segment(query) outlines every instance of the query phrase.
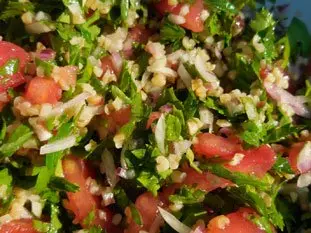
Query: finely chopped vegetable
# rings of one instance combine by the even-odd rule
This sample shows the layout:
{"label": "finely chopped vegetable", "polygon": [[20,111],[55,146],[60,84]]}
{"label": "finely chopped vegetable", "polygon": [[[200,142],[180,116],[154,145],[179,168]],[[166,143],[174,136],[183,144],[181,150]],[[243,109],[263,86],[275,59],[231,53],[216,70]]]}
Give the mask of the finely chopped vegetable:
{"label": "finely chopped vegetable", "polygon": [[311,63],[309,59],[311,50],[311,36],[303,22],[295,17],[289,26],[285,26],[282,19],[276,17],[285,7],[264,8],[264,1],[246,0],[81,0],[0,0],[0,233],[74,232],[141,233],[264,233],[282,232],[297,233],[310,231],[311,137]]}

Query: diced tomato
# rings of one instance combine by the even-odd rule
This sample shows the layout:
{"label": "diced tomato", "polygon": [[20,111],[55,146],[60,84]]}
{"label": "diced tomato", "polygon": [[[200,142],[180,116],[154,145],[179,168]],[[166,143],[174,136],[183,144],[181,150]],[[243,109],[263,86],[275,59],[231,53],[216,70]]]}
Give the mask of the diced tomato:
{"label": "diced tomato", "polygon": [[209,222],[206,230],[205,233],[265,233],[265,231],[260,229],[257,225],[250,220],[250,217],[258,215],[254,212],[254,211],[248,208],[240,208],[237,212],[231,213],[225,216],[223,215],[218,216],[214,218]]}
{"label": "diced tomato", "polygon": [[212,158],[218,156],[222,158],[222,159],[229,160],[233,157],[235,153],[241,150],[241,145],[226,138],[208,133],[202,133],[197,136],[197,141],[194,145],[193,148],[196,154],[199,156],[203,155],[206,158]]}
{"label": "diced tomato", "polygon": [[129,218],[129,224],[127,228],[125,229],[124,233],[138,233],[143,230],[149,231],[149,230],[155,219],[157,214],[157,208],[160,203],[160,201],[149,192],[145,192],[138,197],[135,202],[135,206],[137,210],[138,210],[141,216],[143,224],[142,226],[137,225],[134,221],[133,219]]}
{"label": "diced tomato", "polygon": [[207,192],[213,191],[214,190],[218,188],[224,188],[231,184],[233,184],[228,180],[224,179],[217,176],[208,172],[206,172],[200,173],[195,170],[192,168],[183,169],[183,170],[187,175],[185,179],[185,180],[181,183],[190,186],[197,185],[196,187]]}
{"label": "diced tomato", "polygon": [[[183,25],[182,23],[181,26],[194,32],[200,32],[204,30],[204,23],[201,18],[201,13],[204,9],[203,0],[197,0],[191,5],[190,6],[189,12],[188,14],[184,16],[186,21]],[[172,13],[178,15],[179,15],[180,11],[180,10],[184,4],[178,4],[174,6],[169,5],[169,0],[162,0],[158,3],[156,3],[156,9],[162,14],[168,13]]]}
{"label": "diced tomato", "polygon": [[148,42],[149,38],[151,35],[151,31],[148,29],[143,25],[136,25],[136,26],[130,29],[129,34],[130,37],[133,41],[145,44]]}
{"label": "diced tomato", "polygon": [[158,112],[152,112],[149,116],[146,126],[146,129],[149,129],[154,121],[160,118],[162,113]]}
{"label": "diced tomato", "polygon": [[18,46],[12,43],[4,41],[0,41],[0,67],[4,65],[11,59],[18,59],[19,61],[19,65],[18,69],[16,73],[10,76],[0,76],[0,92],[4,92],[5,91],[9,88],[16,87],[24,83],[26,80],[23,75],[24,73],[24,69],[26,64],[30,59],[29,55],[28,54],[25,50]]}
{"label": "diced tomato", "polygon": [[[118,76],[120,74],[122,66],[122,60],[120,61],[119,60],[117,65],[117,61],[114,61],[114,57],[111,55],[109,55],[102,58],[101,59],[102,66],[103,72],[104,75],[108,70]],[[121,58],[119,54],[115,54],[118,56],[115,56],[116,58],[121,59]],[[121,61],[121,68],[119,63],[120,63]]]}
{"label": "diced tomato", "polygon": [[273,149],[267,145],[262,145],[260,147],[248,150],[242,151],[240,153],[245,155],[238,163],[238,164],[234,166],[227,164],[226,166],[229,170],[233,171],[244,172],[242,173],[252,174],[258,177],[263,177],[267,171],[271,169],[274,164],[276,159],[276,155]]}
{"label": "diced tomato", "polygon": [[108,131],[110,132],[114,132],[118,129],[117,128],[121,127],[130,121],[131,115],[131,109],[130,107],[127,107],[123,108],[119,109],[121,110],[115,111],[113,112],[108,115],[104,115],[104,118],[106,118],[108,122]]}
{"label": "diced tomato", "polygon": [[289,151],[289,158],[288,156],[289,163],[292,169],[295,173],[300,173],[300,172],[297,167],[297,162],[298,156],[303,147],[304,147],[305,143],[306,142],[300,142],[292,145]]}
{"label": "diced tomato", "polygon": [[57,101],[61,99],[62,93],[62,91],[59,85],[52,79],[40,77],[36,77],[32,79],[31,79],[26,88],[25,94],[25,98],[33,104],[39,104],[48,103],[53,104],[57,103]]}
{"label": "diced tomato", "polygon": [[184,185],[195,187],[204,191],[209,192],[210,192],[218,188],[224,188],[230,185],[232,185],[232,182],[228,180],[219,177],[215,175],[208,172],[206,172],[200,173],[195,170],[192,168],[186,167],[188,168],[183,168],[182,171],[186,173],[186,177],[183,181],[182,183],[176,183],[164,188],[163,192],[159,195],[162,202],[167,205],[169,204],[169,196],[174,194],[176,190],[180,188]]}
{"label": "diced tomato", "polygon": [[19,219],[17,220],[13,220],[0,226],[0,233],[40,233],[34,229],[32,219]]}
{"label": "diced tomato", "polygon": [[[72,211],[75,217],[73,222],[78,223],[84,226],[83,222],[88,215],[93,211],[95,211],[95,219],[91,225],[99,225],[106,229],[110,232],[109,230],[112,226],[111,222],[112,216],[111,212],[107,208],[100,208],[100,201],[99,197],[92,195],[89,190],[86,182],[87,178],[91,176],[91,172],[84,160],[74,156],[69,156],[64,159],[63,160],[62,164],[65,177],[68,181],[78,185],[80,190],[76,192],[67,192],[68,200],[64,201],[64,205],[66,209]],[[106,219],[99,219],[99,213],[100,209],[106,213]]]}

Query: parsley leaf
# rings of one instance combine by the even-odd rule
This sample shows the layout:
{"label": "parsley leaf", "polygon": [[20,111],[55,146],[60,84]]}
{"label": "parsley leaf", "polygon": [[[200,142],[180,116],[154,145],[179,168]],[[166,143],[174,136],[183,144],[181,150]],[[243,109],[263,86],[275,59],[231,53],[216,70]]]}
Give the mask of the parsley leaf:
{"label": "parsley leaf", "polygon": [[164,44],[172,44],[174,50],[176,50],[182,47],[182,40],[185,36],[185,30],[179,26],[170,22],[167,20],[166,20],[160,29],[160,41]]}
{"label": "parsley leaf", "polygon": [[25,142],[30,139],[33,133],[32,130],[27,126],[22,124],[17,127],[7,141],[4,142],[0,147],[0,158],[13,156],[12,155],[19,149],[20,149]]}

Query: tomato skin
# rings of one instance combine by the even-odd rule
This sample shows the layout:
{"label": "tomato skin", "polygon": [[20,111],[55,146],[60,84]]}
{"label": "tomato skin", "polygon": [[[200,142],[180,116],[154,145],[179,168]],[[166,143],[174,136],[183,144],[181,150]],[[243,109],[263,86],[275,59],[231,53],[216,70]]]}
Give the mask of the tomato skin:
{"label": "tomato skin", "polygon": [[197,188],[205,191],[208,192],[212,191],[218,188],[224,188],[231,184],[232,183],[228,180],[224,179],[213,174],[208,172],[204,172],[200,173],[195,170],[192,168],[183,169],[183,170],[187,175],[185,179],[185,180],[181,183],[189,186],[196,185]]}
{"label": "tomato skin", "polygon": [[157,213],[157,208],[160,203],[161,202],[157,199],[159,198],[154,197],[152,193],[148,192],[145,192],[138,197],[135,202],[135,206],[136,208],[139,212],[141,216],[143,224],[143,226],[140,226],[135,223],[133,219],[129,219],[129,224],[127,228],[125,229],[124,233],[138,233],[142,230],[144,230],[148,231],[150,228],[156,217]]}
{"label": "tomato skin", "polygon": [[32,219],[19,219],[17,220],[13,220],[0,226],[0,233],[40,233],[34,229]]}
{"label": "tomato skin", "polygon": [[304,147],[305,143],[306,142],[300,142],[292,145],[289,151],[289,158],[288,156],[289,163],[294,173],[299,174],[300,172],[297,167],[297,162],[298,156],[303,147]]}
{"label": "tomato skin", "polygon": [[23,75],[26,63],[30,60],[29,54],[23,49],[20,47],[12,43],[4,41],[0,41],[0,67],[4,65],[8,60],[13,59],[18,59],[19,61],[19,65],[17,73],[7,77],[1,77],[0,75],[0,93],[5,91],[9,88],[13,88],[18,86],[24,83],[26,80]]}
{"label": "tomato skin", "polygon": [[224,217],[222,214],[222,216],[218,216],[209,221],[206,231],[205,229],[205,233],[265,233],[265,231],[261,230],[255,223],[251,222],[248,218],[252,215],[256,215],[256,213],[252,210],[248,208],[240,208],[237,212],[231,213],[225,216],[225,217],[229,219],[229,223],[224,225],[223,227],[220,227],[219,221],[221,222]]}
{"label": "tomato skin", "polygon": [[[201,19],[200,16],[203,9],[204,9],[203,0],[196,0],[191,6],[190,4],[189,12],[188,14],[184,16],[186,21],[183,25],[182,23],[181,26],[194,32],[202,32],[204,29],[204,23]],[[155,6],[159,13],[163,15],[166,13],[172,13],[178,15],[179,15],[181,9],[184,4],[170,5],[168,4],[169,0],[161,0],[160,2],[155,4]]]}
{"label": "tomato skin", "polygon": [[129,34],[130,37],[133,41],[145,44],[148,42],[149,38],[152,34],[152,32],[143,25],[136,25],[136,26],[130,29]]}
{"label": "tomato skin", "polygon": [[126,108],[121,108],[120,110],[112,112],[108,115],[104,115],[103,117],[108,121],[108,131],[111,133],[116,131],[117,129],[117,128],[121,127],[130,121],[131,115],[131,108],[129,107],[124,107]]}
{"label": "tomato skin", "polygon": [[111,56],[106,56],[102,58],[101,59],[102,66],[103,72],[104,75],[109,69],[111,71],[109,72],[117,73],[117,72],[114,66],[112,61]]}
{"label": "tomato skin", "polygon": [[40,77],[36,77],[32,79],[31,79],[26,88],[25,94],[25,98],[33,104],[40,104],[47,103],[54,104],[58,102],[58,100],[60,100],[62,95],[62,91],[60,87],[54,80],[46,78]]}
{"label": "tomato skin", "polygon": [[276,160],[276,155],[273,149],[267,145],[262,145],[260,147],[248,150],[241,151],[240,153],[244,154],[245,155],[243,159],[236,165],[232,166],[228,164],[226,166],[229,170],[234,171],[242,172],[243,173],[252,174],[258,177],[262,177],[264,176],[266,172],[270,170],[274,164]]}
{"label": "tomato skin", "polygon": [[161,117],[162,113],[158,112],[152,112],[149,116],[146,126],[146,129],[149,129],[154,121],[155,121]]}
{"label": "tomato skin", "polygon": [[101,208],[106,214],[106,219],[103,220],[99,218],[100,199],[90,193],[86,183],[88,177],[92,176],[91,172],[84,160],[77,157],[71,155],[62,160],[62,164],[64,172],[64,176],[68,181],[78,185],[80,189],[76,193],[67,192],[68,199],[64,203],[65,208],[73,212],[75,216],[74,223],[78,223],[85,227],[86,227],[83,222],[90,212],[95,211],[95,219],[91,225],[99,225],[107,230],[111,229],[112,213],[106,208]]}
{"label": "tomato skin", "polygon": [[234,154],[241,150],[241,145],[238,144],[226,138],[212,134],[208,133],[202,133],[197,136],[197,141],[193,146],[194,152],[199,156],[203,156],[206,158],[212,158],[218,156],[220,156],[222,159],[229,160],[234,156]]}

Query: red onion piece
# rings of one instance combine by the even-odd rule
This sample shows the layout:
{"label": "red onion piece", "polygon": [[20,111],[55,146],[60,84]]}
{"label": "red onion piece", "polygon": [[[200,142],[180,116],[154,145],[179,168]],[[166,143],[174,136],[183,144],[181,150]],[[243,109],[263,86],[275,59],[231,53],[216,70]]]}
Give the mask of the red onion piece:
{"label": "red onion piece", "polygon": [[44,61],[47,61],[54,60],[56,55],[56,52],[49,48],[47,49],[42,50],[39,54],[39,58]]}
{"label": "red onion piece", "polygon": [[159,112],[166,113],[170,113],[173,109],[173,107],[169,104],[164,104],[166,105],[161,106],[159,110],[161,111]]}
{"label": "red onion piece", "polygon": [[295,96],[290,93],[282,88],[278,87],[274,84],[266,82],[264,82],[264,86],[266,90],[271,97],[272,98],[278,102],[281,103],[287,104],[291,106],[296,114],[302,117],[309,118],[311,118],[311,113],[309,109],[304,105],[305,100],[300,97]]}

